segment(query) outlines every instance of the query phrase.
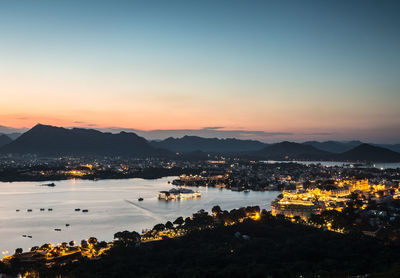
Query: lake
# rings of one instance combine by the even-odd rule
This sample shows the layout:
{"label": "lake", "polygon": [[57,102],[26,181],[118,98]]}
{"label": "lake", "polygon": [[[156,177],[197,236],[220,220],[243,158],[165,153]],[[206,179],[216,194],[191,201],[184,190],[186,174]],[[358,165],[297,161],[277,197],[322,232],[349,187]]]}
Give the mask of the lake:
{"label": "lake", "polygon": [[[33,246],[49,243],[54,244],[74,240],[78,242],[93,236],[100,240],[111,241],[115,232],[126,230],[133,230],[140,232],[144,229],[151,228],[158,223],[164,223],[169,220],[173,221],[179,216],[189,216],[201,209],[209,211],[215,205],[220,205],[222,209],[228,210],[244,206],[258,205],[262,208],[270,209],[270,204],[280,192],[235,192],[230,190],[202,187],[192,189],[201,191],[202,197],[198,199],[188,199],[180,201],[165,201],[157,199],[157,192],[175,187],[167,182],[172,181],[174,177],[153,180],[135,179],[103,180],[96,181],[84,180],[72,180],[54,181],[56,187],[39,186],[40,184],[53,182],[14,182],[10,183],[0,182],[0,253],[0,257],[13,253],[15,249],[20,247],[27,251]],[[75,208],[88,209],[88,213],[76,212]],[[142,202],[137,201],[139,197],[145,198]],[[32,238],[23,237],[23,235],[32,236]],[[46,211],[39,211],[42,207]],[[62,229],[57,232],[53,229]],[[30,208],[33,212],[27,212]],[[66,224],[71,224],[67,228]]]}

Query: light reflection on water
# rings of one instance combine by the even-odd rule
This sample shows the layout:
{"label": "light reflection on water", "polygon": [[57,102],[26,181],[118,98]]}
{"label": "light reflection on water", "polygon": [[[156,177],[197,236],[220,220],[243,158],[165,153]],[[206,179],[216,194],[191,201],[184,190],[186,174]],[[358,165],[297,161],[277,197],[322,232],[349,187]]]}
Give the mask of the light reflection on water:
{"label": "light reflection on water", "polygon": [[[8,251],[12,253],[16,248],[21,247],[27,252],[31,246],[74,240],[78,242],[91,236],[95,236],[100,240],[111,241],[115,232],[125,230],[135,230],[139,232],[147,228],[151,228],[157,223],[175,220],[179,216],[189,216],[201,209],[210,210],[215,205],[220,205],[222,209],[231,209],[251,205],[258,205],[262,208],[270,208],[270,203],[280,192],[236,192],[211,188],[198,188],[202,193],[202,198],[168,202],[157,199],[157,191],[170,189],[173,185],[167,183],[175,178],[169,177],[155,180],[130,179],[120,180],[102,180],[98,181],[76,180],[55,181],[56,187],[36,186],[40,184],[49,182],[26,182],[0,183],[0,252]],[[89,209],[89,213],[76,212],[74,208]],[[144,197],[143,203],[138,201],[138,197]],[[23,237],[23,235],[31,236],[33,238]],[[53,230],[61,229],[60,233]],[[45,212],[39,209],[45,207]],[[54,211],[47,211],[50,207]],[[32,213],[26,210],[33,209]],[[71,224],[67,228],[65,224]],[[6,254],[2,253],[0,257]]]}

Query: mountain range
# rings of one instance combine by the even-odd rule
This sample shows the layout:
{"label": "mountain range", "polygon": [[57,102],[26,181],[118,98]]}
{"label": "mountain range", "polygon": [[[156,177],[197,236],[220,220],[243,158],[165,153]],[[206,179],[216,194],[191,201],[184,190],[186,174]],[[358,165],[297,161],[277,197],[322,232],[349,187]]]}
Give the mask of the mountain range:
{"label": "mountain range", "polygon": [[[354,148],[363,144],[363,142],[355,140],[356,141],[347,141],[343,142],[337,141],[326,141],[322,142],[314,141],[309,141],[302,143],[304,144],[311,145],[318,149],[334,153],[340,153],[348,151]],[[400,152],[400,144],[370,144],[372,145],[385,148],[396,152]]]}
{"label": "mountain range", "polygon": [[[304,160],[366,161],[373,162],[400,162],[400,153],[382,147],[378,145],[366,144],[359,141],[340,142],[334,141],[319,142],[315,141],[309,141],[304,143],[284,142],[268,144],[253,140],[206,138],[194,136],[184,136],[180,138],[170,138],[160,141],[148,141],[132,132],[122,132],[115,134],[92,129],[74,128],[70,129],[38,124],[13,141],[7,136],[0,136],[0,153],[33,154],[44,156],[78,155],[99,156],[118,156],[141,157],[157,156],[172,157],[177,152],[183,153],[184,157],[201,158],[207,158],[208,153],[231,155],[252,159],[262,159],[285,160],[289,159]],[[394,148],[398,145],[389,145]]]}
{"label": "mountain range", "polygon": [[251,153],[249,154],[259,156],[263,158],[276,160],[295,159],[305,159],[310,160],[315,159],[319,159],[331,153],[318,149],[310,145],[303,144],[285,141],[279,143],[273,144],[265,147],[259,151]]}
{"label": "mountain range", "polygon": [[34,127],[10,143],[0,148],[0,153],[11,153],[24,154],[28,153],[46,156],[77,155],[96,155],[119,156],[135,156],[139,157],[146,156],[157,156],[167,154],[165,150],[159,150],[151,146],[146,139],[140,137],[133,133],[121,132],[119,134],[105,133],[92,129],[87,129],[77,128],[69,129],[38,124]]}
{"label": "mountain range", "polygon": [[363,143],[345,152],[339,153],[334,153],[318,149],[312,145],[289,142],[282,142],[280,143],[272,144],[257,152],[247,153],[248,156],[260,159],[281,160],[315,160],[319,161],[324,160],[330,161],[375,162],[400,162],[400,153],[395,152],[385,148]]}
{"label": "mountain range", "polygon": [[350,141],[346,142],[332,141],[326,141],[322,142],[314,141],[308,141],[303,143],[303,144],[310,145],[318,149],[334,153],[340,153],[345,152],[354,148],[362,144],[364,142],[358,141]]}
{"label": "mountain range", "polygon": [[161,148],[169,150],[175,152],[189,152],[200,151],[205,152],[228,153],[254,151],[262,149],[266,144],[258,141],[252,140],[241,140],[233,138],[224,139],[212,138],[206,138],[195,136],[184,136],[181,138],[176,138],[170,137],[164,140],[160,141],[150,141],[151,145],[157,148]]}

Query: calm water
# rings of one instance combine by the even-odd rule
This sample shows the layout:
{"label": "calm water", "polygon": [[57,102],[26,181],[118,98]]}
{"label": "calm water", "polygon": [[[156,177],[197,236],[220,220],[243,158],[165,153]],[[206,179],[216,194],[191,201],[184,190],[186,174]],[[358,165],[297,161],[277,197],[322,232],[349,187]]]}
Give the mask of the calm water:
{"label": "calm water", "polygon": [[[168,202],[156,199],[157,191],[169,189],[174,186],[167,183],[174,179],[170,177],[154,180],[131,179],[119,180],[104,180],[98,181],[76,180],[55,181],[57,187],[38,186],[42,182],[24,182],[0,183],[0,253],[0,257],[13,252],[16,248],[21,247],[26,251],[32,246],[73,240],[78,241],[94,236],[101,240],[111,241],[115,232],[125,230],[135,230],[139,232],[147,228],[152,228],[155,224],[175,219],[179,216],[188,216],[201,209],[210,210],[215,205],[220,205],[222,209],[228,210],[242,206],[255,205],[269,209],[270,203],[280,192],[236,192],[211,188],[198,188],[202,193],[202,198]],[[75,212],[75,208],[88,209],[89,213]],[[138,201],[138,197],[144,197],[143,203]],[[57,228],[63,230],[59,232],[53,230]],[[29,234],[32,238],[22,237]],[[54,211],[47,211],[50,207]],[[26,210],[33,209],[32,213]],[[44,207],[46,211],[39,210]],[[67,222],[71,227],[66,227]],[[20,208],[20,212],[15,211]]]}
{"label": "calm water", "polygon": [[[272,164],[277,163],[291,163],[291,162],[305,165],[316,164],[320,164],[326,167],[330,167],[347,165],[352,164],[357,164],[357,162],[351,163],[353,162],[344,162],[324,161],[279,161],[269,160],[263,162]],[[400,168],[400,163],[372,163],[373,167],[380,169],[395,169]]]}

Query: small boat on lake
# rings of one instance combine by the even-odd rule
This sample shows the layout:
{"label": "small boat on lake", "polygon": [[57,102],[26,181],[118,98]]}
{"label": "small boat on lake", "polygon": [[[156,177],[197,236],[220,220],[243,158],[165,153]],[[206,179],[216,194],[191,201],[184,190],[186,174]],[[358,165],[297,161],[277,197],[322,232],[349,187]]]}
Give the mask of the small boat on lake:
{"label": "small boat on lake", "polygon": [[47,184],[43,184],[39,186],[55,187],[56,186],[55,183],[49,183]]}
{"label": "small boat on lake", "polygon": [[86,209],[83,209],[82,212],[84,213],[86,213],[90,210]]}
{"label": "small boat on lake", "polygon": [[49,207],[48,211],[52,211],[54,209],[50,208]]}
{"label": "small boat on lake", "polygon": [[27,209],[27,212],[32,212],[32,209]]}
{"label": "small boat on lake", "polygon": [[139,196],[138,201],[143,201],[144,200],[141,196],[140,198]]}
{"label": "small boat on lake", "polygon": [[76,208],[75,211],[78,212],[81,210],[80,208]]}
{"label": "small boat on lake", "polygon": [[57,228],[55,229],[53,230],[55,231],[61,231],[61,229]]}

